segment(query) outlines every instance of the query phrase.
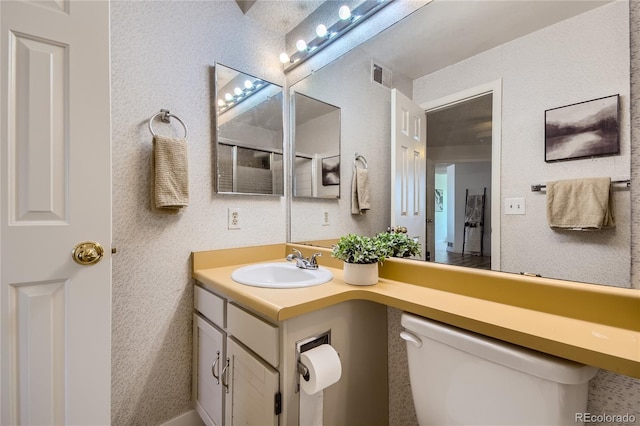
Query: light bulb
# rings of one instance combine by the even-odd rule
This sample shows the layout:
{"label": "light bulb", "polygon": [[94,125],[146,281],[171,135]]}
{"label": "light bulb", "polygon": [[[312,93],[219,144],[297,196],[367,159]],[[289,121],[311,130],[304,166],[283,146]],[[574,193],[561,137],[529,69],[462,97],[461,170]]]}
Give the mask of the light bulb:
{"label": "light bulb", "polygon": [[350,18],[351,16],[351,12],[349,7],[345,5],[344,5],[340,7],[338,14],[340,19],[342,20],[346,20]]}
{"label": "light bulb", "polygon": [[296,46],[297,50],[301,52],[306,50],[307,49],[307,45],[305,41],[301,39],[296,42]]}
{"label": "light bulb", "polygon": [[245,80],[244,85],[245,88],[249,90],[253,88],[253,83],[249,80]]}
{"label": "light bulb", "polygon": [[219,99],[218,102],[218,106],[223,107],[221,106],[225,106],[225,101],[223,99]]}
{"label": "light bulb", "polygon": [[238,87],[237,86],[234,90],[234,94],[237,96],[238,96],[242,95],[243,91]]}
{"label": "light bulb", "polygon": [[284,52],[280,54],[279,58],[280,62],[284,64],[285,63],[290,62],[290,60],[289,56],[285,53]]}
{"label": "light bulb", "polygon": [[317,26],[316,31],[317,36],[323,38],[321,37],[325,37],[327,34],[327,29],[325,25],[321,24]]}
{"label": "light bulb", "polygon": [[233,100],[233,96],[229,93],[226,93],[225,96],[224,96],[227,101],[229,101]]}

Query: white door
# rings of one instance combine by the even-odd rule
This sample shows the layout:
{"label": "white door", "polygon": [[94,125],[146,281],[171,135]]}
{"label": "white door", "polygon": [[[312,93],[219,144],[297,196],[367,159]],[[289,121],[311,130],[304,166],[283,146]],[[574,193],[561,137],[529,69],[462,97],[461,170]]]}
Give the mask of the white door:
{"label": "white door", "polygon": [[[111,307],[111,214],[109,11],[108,1],[0,1],[0,255],[0,402],[0,425],[105,425],[110,423]],[[75,245],[84,241],[96,241],[104,246],[104,256],[97,263],[82,266],[72,260],[71,252]],[[96,251],[87,246],[86,258],[92,258]]]}
{"label": "white door", "polygon": [[417,105],[410,99],[394,88],[391,93],[392,97],[391,104],[392,115],[391,120],[391,186],[392,190],[391,199],[391,226],[395,227],[400,226],[407,228],[409,236],[415,238],[420,242],[422,249],[421,259],[424,259],[426,254],[425,238],[426,212],[426,129],[424,110]]}

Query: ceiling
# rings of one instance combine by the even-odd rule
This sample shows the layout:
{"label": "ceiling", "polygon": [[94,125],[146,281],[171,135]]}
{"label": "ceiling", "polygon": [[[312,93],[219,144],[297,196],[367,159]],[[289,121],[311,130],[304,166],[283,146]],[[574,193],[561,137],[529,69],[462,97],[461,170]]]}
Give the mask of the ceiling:
{"label": "ceiling", "polygon": [[[373,57],[393,66],[393,70],[411,79],[415,79],[441,69],[535,31],[608,3],[613,0],[515,0],[511,1],[473,0],[433,0],[368,42],[359,47]],[[430,142],[438,145],[467,144],[471,139],[478,143],[491,143],[491,102],[481,98],[474,101],[461,104],[454,108],[439,111],[429,122],[432,127]],[[273,31],[285,35],[293,29],[325,1],[321,0],[235,0],[243,12]]]}
{"label": "ceiling", "polygon": [[[442,69],[468,58],[538,30],[610,2],[590,0],[536,0],[500,1],[478,0],[434,0],[360,47],[372,57],[393,65],[393,71],[401,73],[413,80]],[[491,145],[492,104],[490,96],[484,96],[428,114],[427,139],[429,147],[458,146],[476,144]]]}
{"label": "ceiling", "polygon": [[245,15],[257,21],[270,30],[283,35],[287,34],[323,3],[325,3],[325,0],[236,0],[236,2]]}
{"label": "ceiling", "polygon": [[[609,0],[434,0],[404,18],[401,25],[394,25],[385,31],[384,39],[377,38],[375,43],[366,43],[366,50],[394,65],[394,69],[410,78],[415,79],[532,32],[613,1]],[[333,0],[235,0],[243,13],[275,32],[286,35],[326,1],[340,2]],[[420,54],[416,54],[416,46],[420,46]]]}
{"label": "ceiling", "polygon": [[375,42],[366,43],[363,48],[377,58],[383,58],[388,64],[393,64],[393,68],[411,79],[415,79],[441,69],[465,59],[540,29],[611,2],[611,0],[514,0],[510,1],[478,0],[435,0],[416,11],[397,24],[384,31],[384,37],[375,37]]}

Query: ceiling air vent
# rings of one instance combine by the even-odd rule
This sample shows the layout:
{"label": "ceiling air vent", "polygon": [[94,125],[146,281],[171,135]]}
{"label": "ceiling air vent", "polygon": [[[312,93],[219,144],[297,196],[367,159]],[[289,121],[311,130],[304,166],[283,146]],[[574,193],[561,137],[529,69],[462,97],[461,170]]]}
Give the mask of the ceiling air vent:
{"label": "ceiling air vent", "polygon": [[392,82],[392,72],[387,68],[373,61],[372,60],[371,73],[371,81],[387,88],[391,88]]}

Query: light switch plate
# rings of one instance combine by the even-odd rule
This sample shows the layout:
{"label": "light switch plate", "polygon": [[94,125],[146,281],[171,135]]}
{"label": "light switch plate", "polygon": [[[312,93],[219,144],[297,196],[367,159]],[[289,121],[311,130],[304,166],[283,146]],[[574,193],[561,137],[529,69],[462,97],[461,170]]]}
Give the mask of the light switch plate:
{"label": "light switch plate", "polygon": [[522,215],[526,214],[525,198],[505,198],[505,215]]}
{"label": "light switch plate", "polygon": [[329,212],[327,211],[323,211],[322,220],[322,226],[329,226],[330,224],[330,219]]}

